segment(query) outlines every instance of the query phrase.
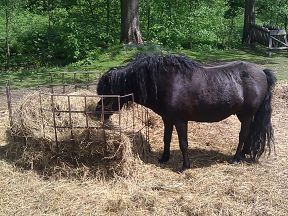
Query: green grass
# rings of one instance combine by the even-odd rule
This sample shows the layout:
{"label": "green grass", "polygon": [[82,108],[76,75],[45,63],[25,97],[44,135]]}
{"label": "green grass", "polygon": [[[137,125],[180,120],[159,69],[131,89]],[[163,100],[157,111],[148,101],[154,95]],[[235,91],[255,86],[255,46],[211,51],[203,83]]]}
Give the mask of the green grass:
{"label": "green grass", "polygon": [[264,68],[268,68],[273,70],[276,75],[278,80],[288,80],[288,72],[287,68],[288,64],[288,55],[287,51],[283,52],[273,53],[272,57],[268,57],[267,50],[262,48],[257,48],[251,49],[245,48],[243,49],[221,51],[199,52],[194,52],[187,50],[180,51],[184,54],[203,63],[210,63],[222,61],[225,62],[239,60],[248,61],[259,65]]}
{"label": "green grass", "polygon": [[[15,88],[25,88],[40,85],[50,84],[50,78],[49,73],[53,73],[53,83],[63,83],[62,76],[59,72],[66,72],[64,83],[74,83],[74,72],[81,72],[85,71],[94,72],[90,80],[97,77],[102,73],[114,67],[127,64],[130,61],[139,53],[158,53],[167,54],[172,53],[174,54],[185,55],[193,59],[202,63],[224,62],[238,60],[242,60],[255,63],[265,68],[269,68],[275,71],[278,80],[288,80],[288,73],[286,69],[288,64],[287,52],[279,53],[275,53],[270,59],[268,56],[265,49],[261,48],[250,49],[246,48],[240,49],[222,51],[218,50],[169,50],[153,45],[147,45],[145,46],[117,46],[105,51],[101,51],[97,50],[89,54],[87,58],[76,63],[60,68],[42,68],[35,70],[23,70],[9,73],[5,72],[1,72],[0,82],[0,86],[4,86],[6,84],[6,80],[10,79],[14,89]],[[87,77],[84,75],[77,75],[77,82],[85,82]]]}

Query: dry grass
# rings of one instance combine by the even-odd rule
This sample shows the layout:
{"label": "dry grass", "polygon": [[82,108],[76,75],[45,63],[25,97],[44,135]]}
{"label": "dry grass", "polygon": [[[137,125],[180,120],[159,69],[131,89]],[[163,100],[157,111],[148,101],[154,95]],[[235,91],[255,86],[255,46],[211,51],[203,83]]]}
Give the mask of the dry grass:
{"label": "dry grass", "polygon": [[288,215],[288,187],[287,183],[288,175],[288,150],[286,146],[288,141],[288,102],[287,98],[288,92],[288,83],[277,83],[275,91],[273,121],[275,132],[277,157],[273,153],[269,158],[263,157],[258,164],[249,164],[243,163],[236,166],[229,165],[226,161],[234,152],[237,143],[240,123],[233,116],[219,123],[207,124],[189,123],[190,158],[192,163],[192,168],[180,174],[176,172],[181,164],[181,156],[176,135],[173,136],[172,151],[172,158],[166,165],[158,165],[157,160],[163,148],[162,139],[163,128],[160,119],[155,115],[151,120],[153,127],[150,131],[152,150],[145,163],[138,163],[133,169],[133,175],[126,177],[118,177],[109,180],[93,179],[78,180],[69,178],[43,180],[41,176],[33,171],[21,171],[2,156],[0,163],[0,215],[120,215],[252,215]]}

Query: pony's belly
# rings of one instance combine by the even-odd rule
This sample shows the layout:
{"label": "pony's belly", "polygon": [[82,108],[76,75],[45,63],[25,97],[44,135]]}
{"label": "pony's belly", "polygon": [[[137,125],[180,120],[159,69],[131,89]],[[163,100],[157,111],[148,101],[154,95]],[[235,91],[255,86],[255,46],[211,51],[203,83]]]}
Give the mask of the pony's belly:
{"label": "pony's belly", "polygon": [[218,122],[223,120],[236,113],[226,113],[224,114],[207,114],[203,115],[191,116],[192,117],[188,119],[188,121],[205,122]]}
{"label": "pony's belly", "polygon": [[227,118],[232,115],[236,114],[241,108],[241,107],[240,103],[234,106],[221,106],[206,108],[208,107],[202,107],[182,109],[174,110],[174,112],[170,113],[170,117],[171,115],[175,121],[180,119],[189,121],[206,122],[218,122]]}

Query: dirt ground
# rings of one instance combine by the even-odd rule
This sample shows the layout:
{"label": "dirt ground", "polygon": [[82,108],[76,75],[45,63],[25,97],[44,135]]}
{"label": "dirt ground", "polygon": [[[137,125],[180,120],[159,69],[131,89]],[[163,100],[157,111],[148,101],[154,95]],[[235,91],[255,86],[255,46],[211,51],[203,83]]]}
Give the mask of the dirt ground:
{"label": "dirt ground", "polygon": [[[243,163],[233,166],[226,162],[234,154],[238,139],[240,125],[235,115],[219,123],[189,123],[189,155],[192,168],[182,173],[178,173],[181,163],[181,154],[175,130],[173,134],[171,158],[167,164],[162,165],[158,164],[157,160],[163,149],[162,139],[163,135],[163,127],[160,118],[154,114],[154,126],[150,131],[150,143],[152,147],[152,151],[148,161],[137,166],[132,177],[119,177],[107,180],[103,179],[71,179],[67,178],[55,179],[45,179],[34,171],[24,171],[5,159],[5,152],[1,154],[0,161],[0,215],[252,215],[288,215],[288,150],[287,146],[288,140],[288,83],[280,82],[276,86],[273,104],[273,120],[276,152],[271,154],[269,158],[265,155],[258,164]],[[5,132],[8,121],[7,112],[1,96],[0,127],[0,145],[4,146],[6,142]]]}

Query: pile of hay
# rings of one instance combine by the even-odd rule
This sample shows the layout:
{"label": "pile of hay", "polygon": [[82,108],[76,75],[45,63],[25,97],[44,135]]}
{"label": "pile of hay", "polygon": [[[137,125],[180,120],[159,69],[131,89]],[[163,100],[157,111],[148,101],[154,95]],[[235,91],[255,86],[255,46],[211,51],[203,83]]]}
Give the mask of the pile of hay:
{"label": "pile of hay", "polygon": [[[55,109],[55,122],[57,126],[64,127],[70,127],[70,118],[69,113],[59,113],[56,111],[69,111],[68,96],[54,96],[53,103],[50,94],[41,94],[37,91],[27,95],[19,102],[14,111],[12,132],[15,135],[23,137],[30,137],[39,139],[44,138],[48,140],[55,140],[55,132],[53,127],[54,125],[53,113],[51,110]],[[81,90],[76,92],[70,93],[70,109],[74,111],[85,111],[85,101],[84,97],[78,97],[82,95],[90,96],[94,94],[87,90]],[[80,126],[85,127],[86,121],[86,116],[81,113],[71,113],[71,126],[74,127]],[[88,112],[93,112],[99,99],[96,97],[87,97],[86,110]],[[60,128],[56,130],[59,134],[59,140],[67,140],[67,136],[71,134]],[[90,126],[100,126],[101,122],[94,121],[89,117],[93,116],[88,113]]]}
{"label": "pile of hay", "polygon": [[[86,113],[71,113],[71,124],[69,113],[55,113],[56,126],[64,126],[69,128],[57,128],[57,133],[58,145],[55,144],[55,131],[53,127],[54,123],[52,112],[41,109],[40,100],[43,108],[49,110],[69,110],[67,96],[54,96],[54,101],[52,104],[50,95],[41,95],[41,100],[38,91],[27,95],[20,101],[15,109],[13,116],[13,125],[11,129],[11,134],[16,138],[11,146],[9,153],[11,157],[17,158],[16,164],[22,167],[36,170],[46,175],[74,176],[82,178],[88,176],[110,176],[115,174],[125,176],[130,175],[133,170],[133,166],[139,162],[139,159],[145,158],[148,151],[150,151],[150,147],[141,133],[136,133],[131,130],[125,130],[120,134],[115,128],[119,120],[119,115],[112,116],[111,121],[103,127],[103,123],[95,120],[90,112],[93,112],[99,99],[96,97],[86,97],[86,107],[84,97],[78,97],[72,95],[94,95],[91,91],[82,90],[70,94],[70,109],[76,111],[86,111]],[[125,124],[132,124],[131,113],[131,109],[121,111],[129,117]],[[98,126],[100,129],[76,129],[80,126],[84,128],[88,121],[90,127]],[[77,128],[71,130],[69,127],[72,123],[72,128]],[[136,126],[140,123],[135,121]],[[126,128],[132,129],[131,126]]]}

